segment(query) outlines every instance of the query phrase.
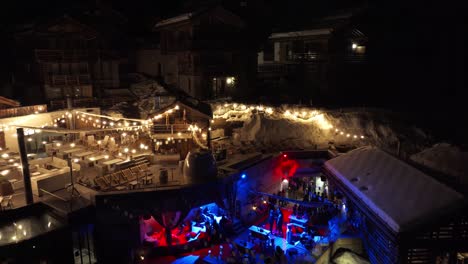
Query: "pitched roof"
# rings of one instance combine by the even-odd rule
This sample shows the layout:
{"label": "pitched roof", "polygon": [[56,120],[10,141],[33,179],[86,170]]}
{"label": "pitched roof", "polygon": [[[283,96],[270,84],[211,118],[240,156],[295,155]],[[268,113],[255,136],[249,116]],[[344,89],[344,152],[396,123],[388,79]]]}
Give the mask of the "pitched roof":
{"label": "pitched roof", "polygon": [[1,96],[0,97],[0,105],[5,105],[11,107],[19,107],[20,105],[21,104],[17,101]]}
{"label": "pitched roof", "polygon": [[325,168],[331,172],[341,182],[355,194],[395,232],[400,232],[430,219],[428,216],[434,215],[464,200],[463,195],[437,181],[431,177],[387,153],[375,147],[363,147],[354,150],[330,160],[325,163]]}
{"label": "pitched roof", "polygon": [[212,112],[211,105],[207,103],[201,101],[197,99],[192,97],[185,96],[183,97],[179,97],[171,104],[161,109],[157,112],[162,113],[178,104],[181,104],[193,110],[198,112],[206,117],[206,118],[211,119],[213,118],[213,114]]}
{"label": "pitched roof", "polygon": [[158,22],[154,27],[154,29],[158,29],[162,27],[168,26],[190,21],[190,20],[198,17],[202,15],[210,12],[219,14],[220,17],[225,17],[230,23],[242,26],[244,25],[244,21],[237,15],[229,11],[221,6],[214,6],[216,7],[205,8],[197,10],[192,12],[186,13],[166,19]]}

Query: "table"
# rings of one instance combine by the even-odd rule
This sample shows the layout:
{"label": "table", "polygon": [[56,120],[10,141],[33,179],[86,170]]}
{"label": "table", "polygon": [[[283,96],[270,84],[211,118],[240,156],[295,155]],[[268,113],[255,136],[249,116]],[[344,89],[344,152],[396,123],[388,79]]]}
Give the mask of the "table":
{"label": "table", "polygon": [[292,215],[290,215],[289,218],[290,223],[298,225],[303,228],[305,228],[307,225],[308,219],[302,218],[297,218],[296,216]]}
{"label": "table", "polygon": [[122,161],[122,159],[114,159],[107,161],[103,162],[104,165],[109,166],[110,166],[117,163]]}
{"label": "table", "polygon": [[138,184],[139,183],[135,180],[128,183],[129,184],[129,188],[132,189],[136,189],[136,187]]}
{"label": "table", "polygon": [[106,157],[106,155],[100,155],[95,157],[94,156],[94,160],[96,163],[100,161],[101,160],[105,159]]}
{"label": "table", "polygon": [[250,242],[238,239],[237,239],[233,241],[235,242],[234,243],[238,246],[246,250],[245,252],[247,252],[253,249],[255,245],[256,244],[254,244]]}
{"label": "table", "polygon": [[72,149],[63,150],[64,153],[69,154],[76,152],[82,151],[84,149],[80,148],[70,148]]}
{"label": "table", "polygon": [[249,227],[249,230],[254,237],[259,238],[263,240],[264,240],[268,239],[271,232],[271,231],[265,229],[257,226],[253,226]]}
{"label": "table", "polygon": [[87,156],[94,154],[94,152],[90,151],[85,151],[87,152],[83,152],[72,154],[75,156],[79,158],[83,159]]}

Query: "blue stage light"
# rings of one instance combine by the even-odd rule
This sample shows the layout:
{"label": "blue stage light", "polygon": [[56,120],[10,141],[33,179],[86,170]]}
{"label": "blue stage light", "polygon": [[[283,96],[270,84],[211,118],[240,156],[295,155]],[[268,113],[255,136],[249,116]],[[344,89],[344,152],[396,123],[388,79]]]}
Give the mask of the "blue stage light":
{"label": "blue stage light", "polygon": [[244,173],[244,174],[241,175],[241,178],[244,179],[248,176]]}

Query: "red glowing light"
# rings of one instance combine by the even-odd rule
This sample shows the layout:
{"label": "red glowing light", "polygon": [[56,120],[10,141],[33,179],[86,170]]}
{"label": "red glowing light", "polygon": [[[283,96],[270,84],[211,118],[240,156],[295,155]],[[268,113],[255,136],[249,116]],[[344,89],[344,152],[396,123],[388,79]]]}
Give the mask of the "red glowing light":
{"label": "red glowing light", "polygon": [[285,154],[282,155],[284,156],[282,157],[287,158],[287,155]]}
{"label": "red glowing light", "polygon": [[295,160],[288,159],[286,160],[280,160],[275,166],[274,170],[274,174],[283,177],[292,177],[296,172],[296,171],[299,167],[299,163]]}

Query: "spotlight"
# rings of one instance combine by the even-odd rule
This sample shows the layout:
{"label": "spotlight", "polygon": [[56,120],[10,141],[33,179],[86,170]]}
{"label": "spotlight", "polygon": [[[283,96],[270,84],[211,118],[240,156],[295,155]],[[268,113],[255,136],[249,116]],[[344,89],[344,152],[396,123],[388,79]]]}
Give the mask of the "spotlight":
{"label": "spotlight", "polygon": [[241,175],[241,178],[244,179],[247,177],[245,173]]}

